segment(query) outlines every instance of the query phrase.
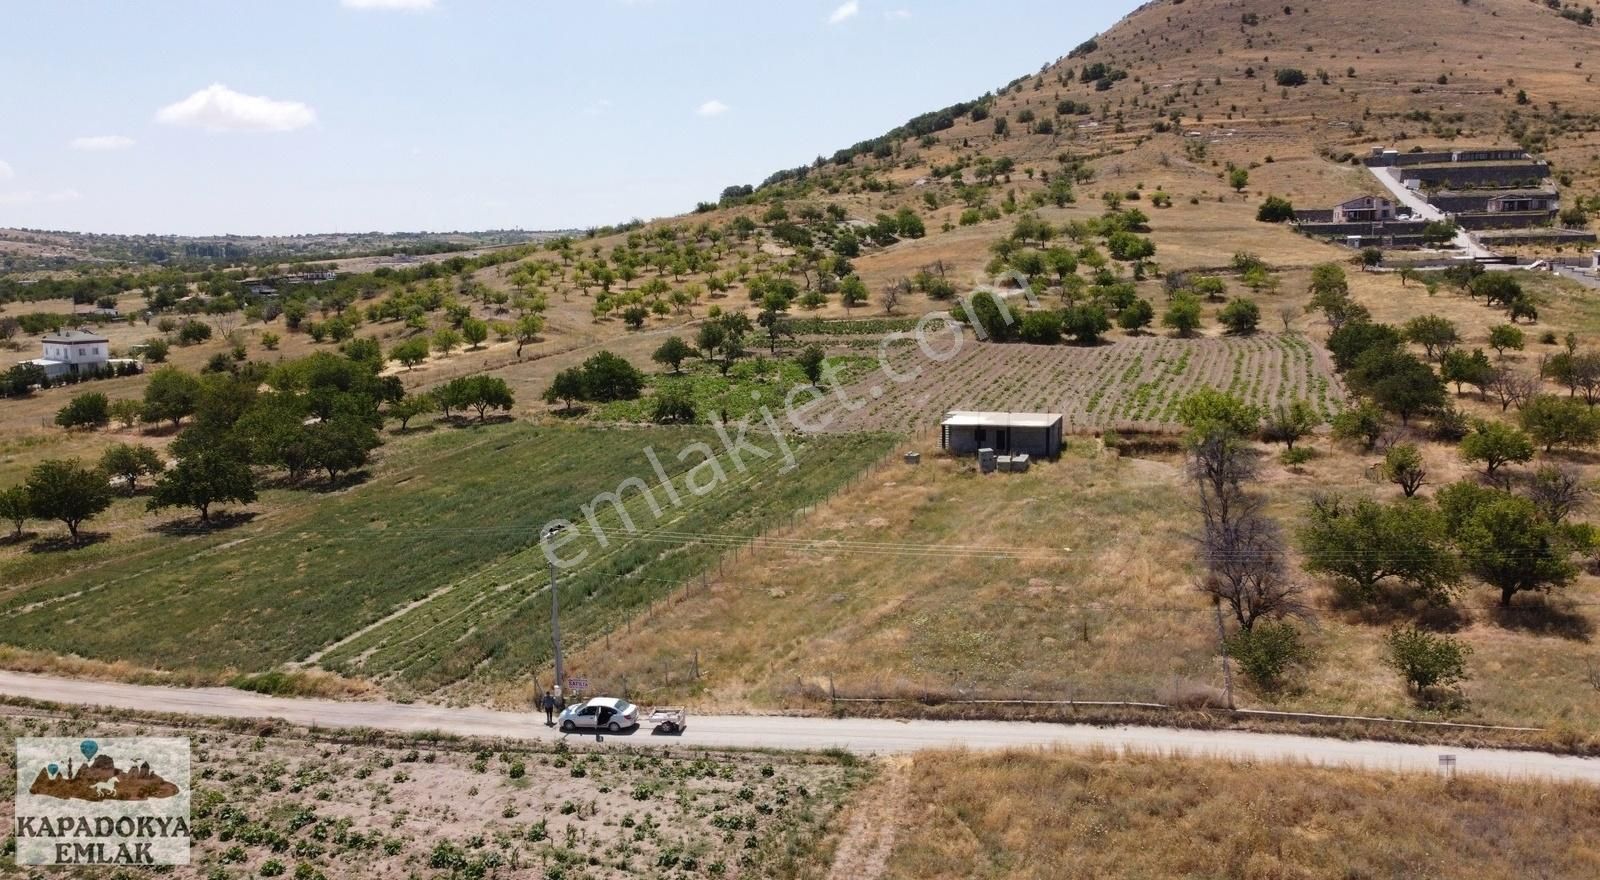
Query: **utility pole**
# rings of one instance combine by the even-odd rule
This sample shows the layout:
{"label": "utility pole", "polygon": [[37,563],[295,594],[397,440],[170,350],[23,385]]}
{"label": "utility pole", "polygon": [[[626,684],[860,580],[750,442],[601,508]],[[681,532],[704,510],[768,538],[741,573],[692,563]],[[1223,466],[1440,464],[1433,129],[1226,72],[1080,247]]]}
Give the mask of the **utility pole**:
{"label": "utility pole", "polygon": [[1221,654],[1224,677],[1227,708],[1232,712],[1235,708],[1233,693],[1233,684],[1230,660],[1226,647],[1226,635],[1220,601],[1214,601],[1214,608],[1216,615],[1216,622],[1219,635],[1219,650]]}
{"label": "utility pole", "polygon": [[[565,684],[559,616],[559,603],[557,569],[554,559],[549,559],[550,582],[549,587],[551,602],[551,627],[554,661],[555,693],[565,704],[565,694],[563,689]],[[554,526],[541,533],[541,542],[564,530],[563,526]]]}

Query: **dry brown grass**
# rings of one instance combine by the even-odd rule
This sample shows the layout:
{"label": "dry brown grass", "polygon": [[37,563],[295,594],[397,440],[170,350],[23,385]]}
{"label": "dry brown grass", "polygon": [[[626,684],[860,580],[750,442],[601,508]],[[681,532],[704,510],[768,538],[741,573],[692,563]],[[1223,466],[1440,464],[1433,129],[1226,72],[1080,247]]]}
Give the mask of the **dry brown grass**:
{"label": "dry brown grass", "polygon": [[1591,833],[1600,821],[1600,792],[1591,787],[1465,778],[1452,779],[1280,765],[1256,765],[1147,756],[1030,751],[987,754],[956,752],[918,754],[912,764],[909,814],[890,862],[889,878],[1004,878],[1008,880],[1094,878],[1227,877],[1254,880],[1352,880],[1356,878],[1590,878],[1600,873],[1600,852]]}

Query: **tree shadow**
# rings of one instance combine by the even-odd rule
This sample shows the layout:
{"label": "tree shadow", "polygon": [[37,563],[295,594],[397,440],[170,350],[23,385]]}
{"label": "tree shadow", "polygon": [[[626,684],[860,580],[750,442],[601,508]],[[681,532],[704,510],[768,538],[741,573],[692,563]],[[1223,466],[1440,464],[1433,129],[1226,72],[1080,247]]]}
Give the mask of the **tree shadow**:
{"label": "tree shadow", "polygon": [[1498,626],[1510,630],[1516,630],[1536,635],[1553,636],[1575,641],[1590,642],[1594,633],[1594,623],[1566,602],[1554,603],[1543,597],[1538,597],[1532,601],[1514,603],[1508,608],[1497,603],[1491,608],[1490,616]]}
{"label": "tree shadow", "polygon": [[436,432],[439,429],[437,423],[426,423],[428,424],[411,425],[405,428],[394,428],[391,433],[397,436],[401,436],[424,435]]}
{"label": "tree shadow", "polygon": [[456,429],[470,429],[509,423],[516,421],[515,415],[507,414],[487,415],[481,419],[475,416],[460,419],[452,418],[448,423],[449,427]]}
{"label": "tree shadow", "polygon": [[1346,587],[1334,590],[1331,608],[1348,622],[1379,627],[1386,627],[1409,623],[1436,632],[1457,632],[1469,626],[1473,617],[1460,603],[1440,603],[1413,589],[1381,584],[1372,596],[1361,596]]}
{"label": "tree shadow", "polygon": [[4,547],[25,544],[37,537],[38,533],[26,530],[21,531],[23,532],[18,533],[7,531],[3,537],[0,537],[0,547]]}
{"label": "tree shadow", "polygon": [[38,554],[68,552],[86,548],[110,539],[110,533],[81,531],[75,540],[69,536],[59,536],[37,540],[28,546],[28,552]]}
{"label": "tree shadow", "polygon": [[582,405],[577,405],[570,408],[563,407],[558,409],[551,410],[549,414],[561,420],[575,421],[589,414],[590,407]]}
{"label": "tree shadow", "polygon": [[184,518],[162,523],[152,526],[150,530],[167,536],[179,536],[226,531],[248,524],[259,515],[253,511],[225,511],[211,514],[209,521],[202,520],[197,516]]}

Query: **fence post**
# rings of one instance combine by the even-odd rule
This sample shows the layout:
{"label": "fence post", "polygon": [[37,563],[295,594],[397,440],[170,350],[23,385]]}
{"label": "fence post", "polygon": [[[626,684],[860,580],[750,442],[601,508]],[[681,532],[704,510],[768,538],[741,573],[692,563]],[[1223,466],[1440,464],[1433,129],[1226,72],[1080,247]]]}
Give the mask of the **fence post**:
{"label": "fence post", "polygon": [[694,680],[699,680],[700,676],[698,664],[698,650],[696,649],[693,654],[692,665],[692,673]]}
{"label": "fence post", "polygon": [[837,697],[833,675],[830,673],[828,677],[829,684],[830,702],[832,704],[836,707]]}

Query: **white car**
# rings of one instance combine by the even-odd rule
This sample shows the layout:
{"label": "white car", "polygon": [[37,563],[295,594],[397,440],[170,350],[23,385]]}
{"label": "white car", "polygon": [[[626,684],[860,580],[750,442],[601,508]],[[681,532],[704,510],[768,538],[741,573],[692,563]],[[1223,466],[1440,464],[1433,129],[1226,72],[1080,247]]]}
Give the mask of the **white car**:
{"label": "white car", "polygon": [[569,707],[562,712],[559,718],[559,727],[564,733],[579,730],[605,730],[613,733],[638,727],[639,708],[625,700],[616,698],[598,697]]}

